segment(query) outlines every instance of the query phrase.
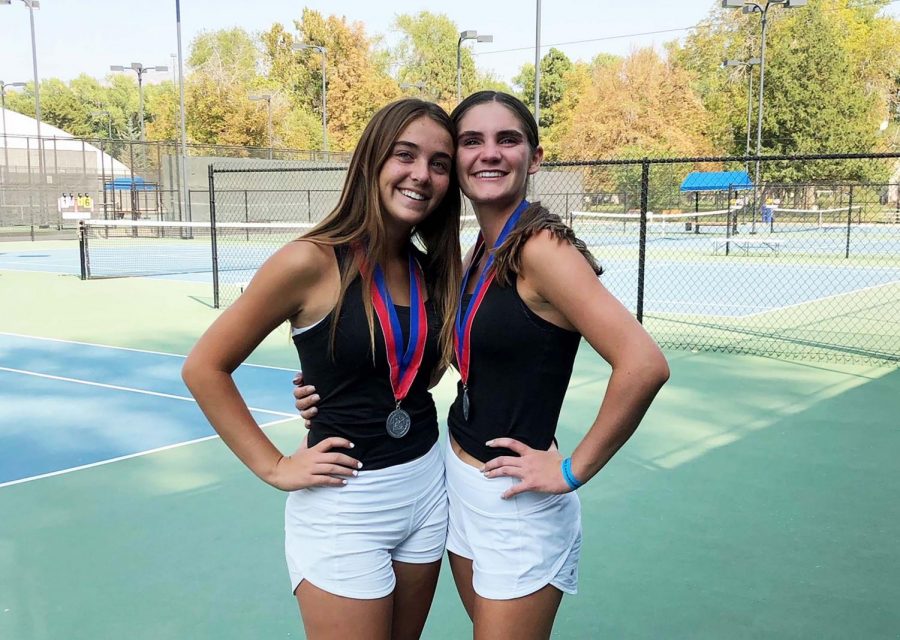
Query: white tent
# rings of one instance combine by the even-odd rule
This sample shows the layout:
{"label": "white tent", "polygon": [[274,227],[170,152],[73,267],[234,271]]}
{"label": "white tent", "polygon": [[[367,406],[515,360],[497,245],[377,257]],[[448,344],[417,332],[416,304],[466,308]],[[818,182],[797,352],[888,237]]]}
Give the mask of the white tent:
{"label": "white tent", "polygon": [[[75,138],[72,134],[46,123],[41,123],[41,136],[43,140],[45,170],[54,173],[76,173],[87,172],[93,174],[131,175],[129,168],[91,144]],[[38,152],[37,121],[33,118],[5,108],[0,119],[0,166],[8,165],[9,174],[26,173],[30,164],[32,172],[36,172],[38,165]],[[5,119],[6,130],[2,126]]]}

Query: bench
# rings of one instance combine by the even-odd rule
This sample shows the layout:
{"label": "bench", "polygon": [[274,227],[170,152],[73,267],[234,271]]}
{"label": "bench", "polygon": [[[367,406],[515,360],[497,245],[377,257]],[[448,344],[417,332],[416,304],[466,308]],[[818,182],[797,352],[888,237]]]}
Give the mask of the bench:
{"label": "bench", "polygon": [[756,237],[742,237],[716,238],[712,239],[714,255],[718,254],[720,250],[726,250],[729,246],[734,249],[739,249],[746,255],[753,249],[760,249],[770,251],[777,255],[783,241],[766,236],[758,236]]}

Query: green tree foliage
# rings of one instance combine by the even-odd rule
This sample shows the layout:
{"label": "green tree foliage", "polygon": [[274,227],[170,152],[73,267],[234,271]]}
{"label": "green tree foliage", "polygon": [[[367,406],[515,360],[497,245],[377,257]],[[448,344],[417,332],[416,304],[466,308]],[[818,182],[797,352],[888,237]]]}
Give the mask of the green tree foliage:
{"label": "green tree foliage", "polygon": [[[877,136],[879,124],[888,114],[893,77],[900,65],[900,23],[895,19],[878,14],[887,2],[848,3],[844,0],[813,0],[805,7],[788,10],[776,6],[769,9],[762,145],[762,153],[787,153],[860,152],[879,150],[886,138]],[[722,60],[759,57],[760,25],[759,15],[718,9],[681,44],[669,46],[670,57],[677,66],[693,73],[693,87],[709,113],[706,135],[720,153],[744,154],[747,130],[747,78],[745,69],[722,69]],[[873,164],[816,162],[803,167],[768,164],[763,175],[767,180],[876,179]],[[755,151],[759,71],[754,69],[753,114],[751,124],[751,149]]]}
{"label": "green tree foliage", "polygon": [[444,14],[434,14],[426,11],[413,15],[401,15],[396,18],[394,27],[402,36],[395,48],[390,52],[393,63],[397,69],[397,79],[400,84],[423,85],[423,98],[435,101],[449,111],[457,104],[457,48],[459,48],[461,91],[463,97],[475,91],[486,90],[510,91],[510,87],[490,73],[477,71],[470,41],[459,42],[460,28]]}
{"label": "green tree foliage", "polygon": [[[558,49],[552,48],[540,59],[541,75],[540,98],[540,120],[539,124],[541,128],[552,127],[558,118],[557,106],[563,99],[567,91],[567,79],[573,68],[573,64],[565,54]],[[514,85],[520,87],[519,97],[533,110],[534,106],[535,78],[534,64],[526,64],[521,68],[520,72],[513,80]]]}
{"label": "green tree foliage", "polygon": [[[317,12],[305,8],[300,22],[296,23],[302,42],[324,46],[327,51],[326,61],[327,73],[327,100],[329,143],[332,150],[352,150],[369,120],[380,107],[400,96],[399,89],[388,73],[387,57],[373,55],[374,40],[367,36],[363,24],[359,22],[350,23],[343,17],[330,16],[326,18]],[[298,52],[298,62],[305,65],[319,82],[315,91],[310,93],[316,104],[315,112],[320,115],[321,93],[321,53],[309,50]]]}

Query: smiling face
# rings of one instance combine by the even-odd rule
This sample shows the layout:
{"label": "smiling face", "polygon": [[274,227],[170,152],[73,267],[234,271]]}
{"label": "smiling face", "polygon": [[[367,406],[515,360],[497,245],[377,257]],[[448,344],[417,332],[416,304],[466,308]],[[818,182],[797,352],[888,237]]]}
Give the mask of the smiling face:
{"label": "smiling face", "polygon": [[421,222],[441,203],[449,187],[453,158],[453,143],[450,133],[442,126],[426,115],[414,120],[400,133],[379,173],[378,180],[380,200],[385,214],[385,224],[403,227],[405,231]]}
{"label": "smiling face", "polygon": [[464,113],[458,122],[457,170],[462,191],[476,205],[499,207],[516,207],[525,196],[527,177],[537,171],[543,156],[541,146],[534,149],[530,145],[522,124],[517,116],[511,109],[497,102],[485,102],[472,107]]}

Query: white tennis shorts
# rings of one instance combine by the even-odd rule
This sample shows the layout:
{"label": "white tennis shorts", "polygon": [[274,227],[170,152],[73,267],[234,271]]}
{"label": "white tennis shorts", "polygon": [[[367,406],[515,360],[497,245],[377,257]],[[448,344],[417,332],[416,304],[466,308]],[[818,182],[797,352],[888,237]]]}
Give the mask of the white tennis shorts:
{"label": "white tennis shorts", "polygon": [[504,600],[526,596],[550,584],[571,595],[577,592],[578,564],[582,542],[580,501],[574,492],[559,495],[533,492],[526,492],[505,500],[499,496],[520,480],[511,477],[486,478],[475,468],[460,459],[447,442],[445,455],[450,517],[447,550],[473,561],[473,588],[478,595],[487,599]]}
{"label": "white tennis shorts", "polygon": [[355,599],[377,599],[392,593],[396,582],[391,561],[422,564],[441,560],[445,546],[448,520],[448,509],[441,446],[438,442],[426,455],[407,463],[371,471],[361,470],[358,476],[349,478],[347,484],[339,487],[316,487],[290,492],[285,509],[285,549],[292,594],[304,579],[330,593]]}

